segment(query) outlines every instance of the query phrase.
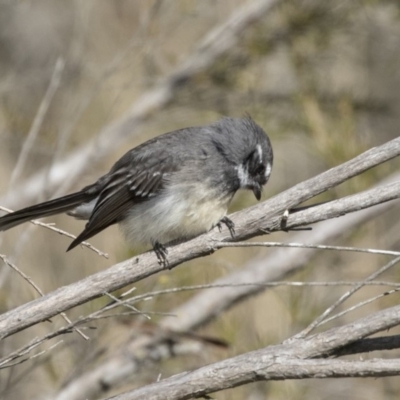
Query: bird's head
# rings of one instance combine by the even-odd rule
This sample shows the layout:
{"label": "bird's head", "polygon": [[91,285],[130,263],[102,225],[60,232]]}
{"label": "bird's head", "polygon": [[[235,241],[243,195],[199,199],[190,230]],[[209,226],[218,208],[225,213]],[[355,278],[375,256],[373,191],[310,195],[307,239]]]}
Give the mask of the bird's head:
{"label": "bird's head", "polygon": [[273,153],[270,141],[264,130],[249,117],[245,118],[225,118],[213,124],[210,131],[212,135],[212,140],[217,150],[223,157],[230,167],[229,174],[232,179],[234,190],[243,189],[252,190],[258,201],[261,198],[262,188],[267,182],[271,174],[273,161]]}
{"label": "bird's head", "polygon": [[271,146],[267,137],[264,132],[266,140],[259,140],[254,147],[241,164],[236,167],[240,186],[240,188],[252,190],[257,200],[261,200],[262,187],[268,182],[272,169],[273,155]]}

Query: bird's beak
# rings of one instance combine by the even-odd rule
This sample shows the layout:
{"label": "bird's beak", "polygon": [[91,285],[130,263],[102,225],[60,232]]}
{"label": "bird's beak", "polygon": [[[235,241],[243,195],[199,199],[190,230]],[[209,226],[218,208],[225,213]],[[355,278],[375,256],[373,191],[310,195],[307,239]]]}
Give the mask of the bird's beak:
{"label": "bird's beak", "polygon": [[262,188],[260,184],[255,184],[252,188],[252,190],[255,196],[258,201],[262,198],[261,197]]}

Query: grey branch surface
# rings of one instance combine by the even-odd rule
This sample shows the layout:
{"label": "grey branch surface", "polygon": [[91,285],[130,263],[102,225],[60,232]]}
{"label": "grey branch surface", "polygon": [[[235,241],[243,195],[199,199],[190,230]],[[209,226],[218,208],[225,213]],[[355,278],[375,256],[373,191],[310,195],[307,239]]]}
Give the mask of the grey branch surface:
{"label": "grey branch surface", "polygon": [[[210,254],[217,250],[219,241],[240,241],[269,231],[280,230],[282,216],[285,211],[371,168],[400,155],[400,137],[367,151],[347,162],[299,184],[288,190],[262,203],[231,215],[236,227],[236,237],[232,239],[227,228],[220,232],[216,229],[187,242],[169,247],[168,260],[171,268],[189,260]],[[0,337],[4,338],[78,305],[145,278],[163,270],[152,251],[114,265],[106,270],[90,276],[78,282],[60,288],[45,296],[23,305],[0,316]],[[290,216],[287,222],[287,228],[310,224],[373,206],[400,197],[400,182],[395,182],[382,188],[374,189],[296,213]]]}
{"label": "grey branch surface", "polygon": [[190,78],[211,66],[216,60],[230,49],[235,46],[242,32],[259,20],[279,1],[275,0],[257,0],[237,10],[229,17],[225,23],[208,32],[198,45],[186,60],[181,60],[176,69],[166,76],[152,89],[142,95],[123,116],[104,127],[95,138],[53,166],[49,177],[46,169],[38,173],[0,199],[0,203],[14,209],[36,200],[38,194],[43,192],[44,186],[47,191],[52,192],[67,180],[73,181],[75,176],[80,175],[91,163],[95,163],[121,146],[136,133],[139,126],[148,118],[156,112],[165,107],[173,100],[176,93]]}
{"label": "grey branch surface", "polygon": [[391,335],[393,336],[388,336],[369,338],[360,340],[349,345],[341,348],[337,350],[332,354],[337,357],[347,355],[362,353],[367,353],[372,351],[387,350],[400,349],[400,335]]}
{"label": "grey branch surface", "polygon": [[275,355],[264,356],[264,351],[260,350],[251,354],[249,353],[237,359],[226,360],[225,365],[214,365],[203,368],[192,373],[188,373],[181,377],[172,378],[143,388],[139,390],[113,397],[113,400],[137,400],[141,399],[156,400],[180,400],[205,397],[204,395],[223,389],[227,389],[248,383],[259,381],[315,378],[372,377],[395,376],[399,375],[400,365],[400,359],[383,360],[377,359],[361,361],[327,360],[298,360],[295,355],[290,357]]}
{"label": "grey branch surface", "polygon": [[331,360],[317,360],[328,355],[340,348],[351,344],[370,335],[390,328],[400,324],[400,306],[395,306],[375,313],[351,323],[307,338],[290,340],[282,344],[247,353],[202,367],[194,371],[182,373],[130,392],[114,397],[113,400],[132,400],[145,398],[151,400],[179,400],[202,397],[213,392],[234,387],[259,380],[270,380],[341,377],[374,376],[400,375],[400,360],[383,360],[353,361]]}

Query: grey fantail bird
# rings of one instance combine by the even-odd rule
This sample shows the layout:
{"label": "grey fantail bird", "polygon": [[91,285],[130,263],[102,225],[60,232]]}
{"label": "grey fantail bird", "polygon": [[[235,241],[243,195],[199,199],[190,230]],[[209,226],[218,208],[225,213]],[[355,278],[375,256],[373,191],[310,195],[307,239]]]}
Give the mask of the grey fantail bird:
{"label": "grey fantail bird", "polygon": [[90,185],[75,193],[28,207],[4,216],[0,218],[0,230],[4,231],[29,220],[66,212],[75,218],[88,220],[84,230],[69,246],[69,250],[113,224],[119,223],[128,241],[139,244],[152,244],[159,258],[165,258],[165,250],[162,243],[191,238],[207,231],[223,222],[233,231],[233,223],[225,216],[229,204],[238,189],[251,189],[258,201],[261,197],[262,186],[267,183],[272,169],[273,153],[269,138],[261,127],[256,124],[250,117],[240,119],[224,118],[210,125],[186,128],[161,135],[130,150],[116,162],[109,172]]}

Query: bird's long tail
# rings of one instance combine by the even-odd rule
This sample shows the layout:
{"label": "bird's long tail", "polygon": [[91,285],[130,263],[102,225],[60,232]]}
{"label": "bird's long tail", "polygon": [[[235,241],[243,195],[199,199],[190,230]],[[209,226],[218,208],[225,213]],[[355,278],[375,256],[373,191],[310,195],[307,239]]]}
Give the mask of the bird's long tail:
{"label": "bird's long tail", "polygon": [[83,203],[88,202],[95,198],[96,194],[86,188],[81,191],[35,205],[13,212],[2,217],[0,217],[0,231],[4,231],[30,220],[47,216],[54,215],[68,211]]}

